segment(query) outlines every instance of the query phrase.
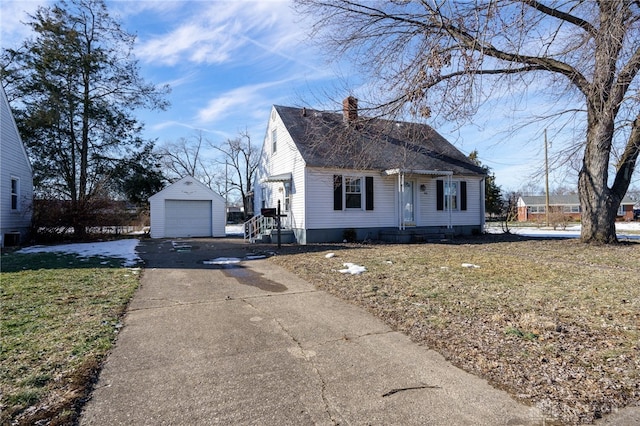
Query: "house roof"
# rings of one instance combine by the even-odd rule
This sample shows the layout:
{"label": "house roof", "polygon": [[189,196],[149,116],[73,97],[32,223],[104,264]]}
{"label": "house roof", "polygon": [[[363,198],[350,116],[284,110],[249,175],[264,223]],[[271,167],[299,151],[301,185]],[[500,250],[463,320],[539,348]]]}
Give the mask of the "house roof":
{"label": "house roof", "polygon": [[386,120],[362,118],[346,123],[342,113],[333,113],[301,108],[274,106],[307,165],[311,167],[360,169],[384,171],[398,169],[408,173],[412,171],[449,172],[460,175],[486,175],[485,171],[474,163],[431,127],[425,124]]}
{"label": "house roof", "polygon": [[177,199],[216,199],[224,203],[226,203],[224,197],[214,191],[203,183],[191,176],[186,176],[167,186],[158,192],[149,197],[149,200],[161,199],[166,197],[168,193],[173,198],[178,194],[181,196]]}
{"label": "house roof", "polygon": [[[579,198],[578,194],[572,194],[568,195],[549,195],[549,204],[554,206],[565,205],[580,205]],[[522,196],[520,197],[525,205],[529,206],[538,205],[546,205],[546,199],[545,195],[540,195],[538,196]],[[624,197],[621,203],[625,205],[635,203],[628,197]]]}

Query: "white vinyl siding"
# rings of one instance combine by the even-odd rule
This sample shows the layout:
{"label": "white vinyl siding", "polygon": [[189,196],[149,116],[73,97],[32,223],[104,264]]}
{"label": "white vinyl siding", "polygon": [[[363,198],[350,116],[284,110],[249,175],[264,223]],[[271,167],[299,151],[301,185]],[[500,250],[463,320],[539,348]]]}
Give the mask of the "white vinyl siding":
{"label": "white vinyl siding", "polygon": [[25,148],[19,134],[4,91],[1,87],[0,89],[0,174],[0,242],[4,245],[4,234],[15,234],[20,233],[23,237],[27,233],[31,225],[32,211],[31,206],[33,198],[33,179],[31,166],[27,156]]}
{"label": "white vinyl siding", "polygon": [[316,229],[378,227],[390,227],[397,226],[397,188],[396,179],[389,177],[384,177],[375,172],[361,174],[363,184],[367,175],[373,177],[374,192],[375,196],[373,210],[364,209],[365,198],[362,198],[362,209],[350,209],[334,210],[334,175],[355,176],[354,171],[319,169],[321,168],[308,168],[306,181],[307,203],[307,229]]}
{"label": "white vinyl siding", "polygon": [[[454,176],[452,180],[458,183],[458,208],[449,212],[446,208],[442,210],[437,210],[437,188],[436,184],[437,178],[422,178],[419,182],[419,188],[424,186],[424,190],[418,191],[418,200],[415,201],[419,206],[419,217],[417,223],[418,226],[446,226],[449,222],[449,215],[451,215],[451,226],[477,225],[480,224],[482,215],[481,194],[482,194],[480,186],[483,181],[478,177],[460,177]],[[461,210],[459,196],[460,190],[459,181],[465,181],[467,186],[466,193],[467,193],[466,210]],[[439,177],[440,180],[446,180]]]}
{"label": "white vinyl siding", "polygon": [[[279,200],[281,204],[281,211],[287,216],[281,219],[284,227],[303,229],[305,225],[305,176],[304,172],[305,164],[292,139],[274,108],[273,108],[266,133],[254,186],[254,206],[258,215],[261,207],[276,208]],[[292,180],[287,184],[283,182],[261,182],[268,177],[291,172]],[[277,155],[273,151],[273,140],[275,134],[277,139]]]}

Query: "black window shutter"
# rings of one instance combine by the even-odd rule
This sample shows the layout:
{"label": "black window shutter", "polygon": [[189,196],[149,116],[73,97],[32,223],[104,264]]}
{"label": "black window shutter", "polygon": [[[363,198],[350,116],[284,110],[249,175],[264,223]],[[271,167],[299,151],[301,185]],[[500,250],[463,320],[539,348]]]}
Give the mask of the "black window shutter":
{"label": "black window shutter", "polygon": [[373,177],[365,177],[365,182],[366,210],[374,210],[374,194]]}
{"label": "black window shutter", "polygon": [[460,184],[460,204],[461,210],[466,211],[467,209],[467,182],[465,181],[461,181]]}
{"label": "black window shutter", "polygon": [[444,210],[444,181],[440,180],[436,180],[437,188],[436,195],[437,197],[437,210]]}
{"label": "black window shutter", "polygon": [[333,179],[334,181],[334,210],[342,210],[342,176],[340,175],[334,175]]}

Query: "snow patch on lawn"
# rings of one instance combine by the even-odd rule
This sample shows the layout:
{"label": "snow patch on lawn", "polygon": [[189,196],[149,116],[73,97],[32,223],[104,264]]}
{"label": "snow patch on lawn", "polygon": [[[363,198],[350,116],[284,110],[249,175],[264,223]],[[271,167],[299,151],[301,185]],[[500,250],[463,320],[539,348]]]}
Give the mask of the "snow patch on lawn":
{"label": "snow patch on lawn", "polygon": [[360,274],[366,271],[366,268],[362,266],[352,263],[345,263],[342,265],[346,268],[338,270],[338,272],[347,274],[356,275]]}
{"label": "snow patch on lawn", "polygon": [[74,254],[84,258],[93,257],[110,257],[124,259],[123,266],[128,267],[134,266],[142,261],[135,250],[139,242],[139,239],[124,239],[112,241],[85,243],[79,243],[50,246],[43,246],[39,245],[24,248],[18,251],[18,253],[39,253],[44,252],[55,253]]}

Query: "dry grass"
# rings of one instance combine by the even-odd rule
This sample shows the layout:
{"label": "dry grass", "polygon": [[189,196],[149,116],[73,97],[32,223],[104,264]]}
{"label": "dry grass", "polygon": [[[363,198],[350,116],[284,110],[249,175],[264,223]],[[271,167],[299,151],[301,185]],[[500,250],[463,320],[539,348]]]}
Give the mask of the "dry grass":
{"label": "dry grass", "polygon": [[102,361],[112,346],[120,326],[120,318],[139,283],[137,271],[120,267],[121,259],[80,258],[76,256],[55,253],[11,254],[2,255],[2,280],[0,290],[2,313],[0,320],[0,424],[30,425],[35,424],[65,425],[75,423],[80,409],[99,370]]}
{"label": "dry grass", "polygon": [[[352,245],[288,248],[272,260],[293,271],[319,287],[366,308],[415,340],[437,350],[461,368],[486,378],[493,384],[508,391],[519,400],[541,407],[548,416],[566,424],[578,424],[592,421],[616,408],[640,403],[640,244],[593,246],[570,240],[539,240],[509,239],[487,236],[467,243],[408,245]],[[361,275],[345,275],[338,272],[344,261],[366,266],[367,271]],[[334,258],[324,258],[330,250],[336,254]],[[462,267],[463,262],[480,267]]]}

